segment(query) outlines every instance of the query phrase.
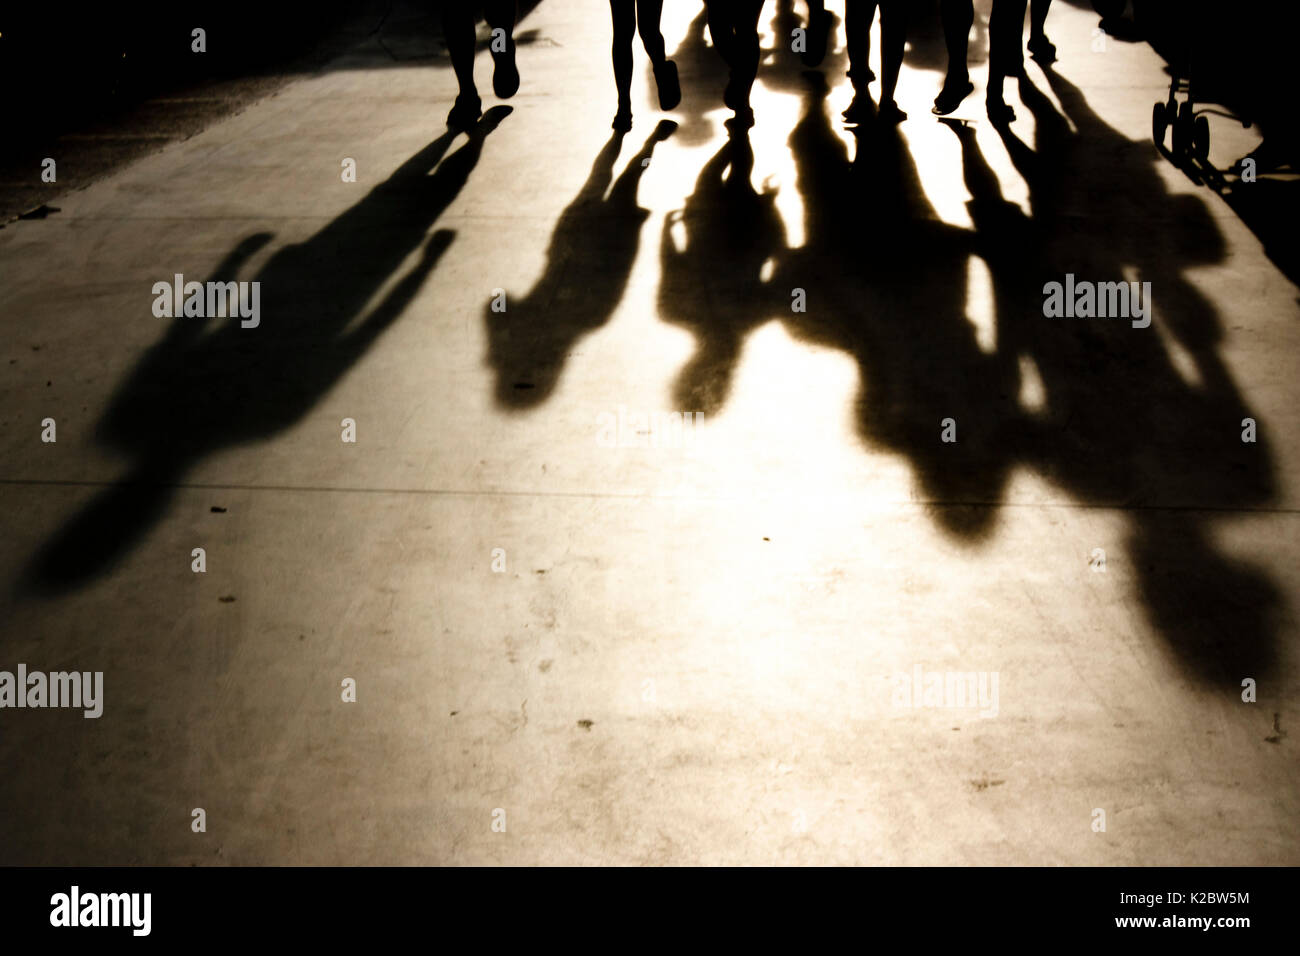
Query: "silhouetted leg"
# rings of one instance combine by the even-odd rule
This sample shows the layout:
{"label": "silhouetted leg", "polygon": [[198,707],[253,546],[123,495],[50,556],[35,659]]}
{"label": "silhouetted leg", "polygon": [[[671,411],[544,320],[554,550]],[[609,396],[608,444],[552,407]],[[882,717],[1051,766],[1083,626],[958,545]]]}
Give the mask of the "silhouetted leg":
{"label": "silhouetted leg", "polygon": [[1056,48],[1045,35],[1045,23],[1052,0],[1031,0],[1030,7],[1030,39],[1028,45],[1031,54],[1046,64],[1056,60]]}
{"label": "silhouetted leg", "polygon": [[1014,119],[1014,111],[1005,102],[1003,96],[1004,78],[1019,75],[1024,71],[1022,45],[1026,0],[994,0],[989,28],[990,42],[989,75],[987,95],[987,108],[990,119],[999,122],[1009,122]]}
{"label": "silhouetted leg", "polygon": [[[499,98],[508,99],[518,90],[520,80],[516,62],[516,47],[513,37],[516,14],[515,0],[485,0],[485,19],[495,35],[489,48],[495,64],[493,81],[494,91]],[[498,29],[504,32],[504,47],[496,40],[495,33]]]}
{"label": "silhouetted leg", "polygon": [[732,60],[732,48],[734,44],[733,27],[732,0],[706,0],[706,9],[710,38],[715,49],[730,67]]}
{"label": "silhouetted leg", "polygon": [[680,102],[681,94],[676,65],[666,58],[665,45],[660,26],[662,0],[636,0],[637,24],[644,48],[652,64],[661,110],[673,110]]}
{"label": "silhouetted leg", "polygon": [[753,124],[753,114],[750,105],[750,94],[757,75],[759,59],[759,40],[757,27],[764,0],[735,0],[734,43],[731,81],[729,85],[729,103],[736,114],[736,119],[744,125]]}
{"label": "silhouetted leg", "polygon": [[630,102],[630,91],[633,68],[632,42],[636,31],[636,0],[609,0],[613,27],[612,59],[618,98],[618,107],[612,128],[620,130],[630,129],[632,124],[632,114]]}
{"label": "silhouetted leg", "polygon": [[876,78],[869,65],[870,54],[870,31],[877,5],[877,0],[846,0],[845,21],[846,45],[850,63],[849,76],[856,91],[866,90],[867,85]]}
{"label": "silhouetted leg", "polygon": [[907,22],[907,0],[881,0],[882,46],[882,76],[880,116],[898,123],[907,118],[895,102],[895,93],[905,50]]}
{"label": "silhouetted leg", "polygon": [[458,82],[459,94],[447,120],[448,128],[466,130],[474,125],[481,114],[481,101],[475,85],[473,69],[475,50],[474,14],[466,3],[446,3],[443,10],[443,30],[454,72]]}
{"label": "silhouetted leg", "polygon": [[943,87],[935,101],[933,112],[942,115],[952,112],[973,89],[969,79],[967,56],[969,34],[974,21],[973,0],[940,0],[940,9],[948,57],[947,71]]}

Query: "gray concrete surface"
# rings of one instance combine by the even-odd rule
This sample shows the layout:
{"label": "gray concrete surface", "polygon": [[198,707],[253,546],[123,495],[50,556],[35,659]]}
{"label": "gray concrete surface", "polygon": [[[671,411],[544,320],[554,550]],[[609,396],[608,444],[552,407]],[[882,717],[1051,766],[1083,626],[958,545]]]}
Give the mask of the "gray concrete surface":
{"label": "gray concrete surface", "polygon": [[[392,66],[390,53],[364,43],[319,72],[62,200],[60,213],[0,230],[3,669],[103,671],[104,716],[49,709],[0,710],[0,862],[35,864],[441,863],[1296,864],[1300,859],[1300,764],[1295,760],[1297,536],[1297,293],[1224,203],[1157,156],[1149,141],[1150,106],[1164,91],[1161,63],[1140,44],[1093,49],[1095,14],[1060,2],[1050,23],[1065,87],[1030,67],[1035,84],[1064,115],[1061,190],[1043,254],[1083,276],[1152,280],[1156,318],[1147,330],[1000,312],[1001,274],[964,253],[951,272],[907,284],[863,261],[882,298],[858,300],[827,254],[804,161],[854,144],[837,122],[806,125],[808,149],[790,133],[818,109],[768,10],[751,182],[771,189],[791,253],[770,266],[770,302],[721,264],[684,272],[672,253],[724,220],[689,202],[701,170],[724,142],[720,72],[693,28],[694,4],[668,3],[664,27],[687,89],[675,133],[641,153],[658,120],[638,49],[636,121],[608,175],[635,171],[601,203],[614,102],[603,0],[541,4],[524,23],[520,92],[481,143],[441,139],[455,81],[441,61]],[[958,244],[975,234],[960,139],[927,112],[942,69],[919,39],[900,85],[904,139],[927,203],[913,220]],[[264,281],[261,326],[153,316],[154,282],[208,277],[235,254],[237,279]],[[620,412],[705,412],[690,441],[671,447],[610,447],[600,428]],[[993,708],[909,706],[899,695],[915,672],[998,674]],[[1036,201],[1002,140],[979,115],[980,89],[966,115],[1012,218]],[[1216,120],[1213,158],[1223,165],[1253,146],[1252,133]],[[841,49],[828,59],[828,118],[848,105]],[[1018,137],[1035,145],[1036,120],[1016,98]],[[939,418],[951,415],[959,442],[942,444]],[[1245,416],[1258,422],[1258,443],[1239,441]],[[341,182],[342,159],[356,159],[357,183]],[[57,442],[41,442],[43,418],[57,421]],[[799,283],[810,311],[788,310]]]}

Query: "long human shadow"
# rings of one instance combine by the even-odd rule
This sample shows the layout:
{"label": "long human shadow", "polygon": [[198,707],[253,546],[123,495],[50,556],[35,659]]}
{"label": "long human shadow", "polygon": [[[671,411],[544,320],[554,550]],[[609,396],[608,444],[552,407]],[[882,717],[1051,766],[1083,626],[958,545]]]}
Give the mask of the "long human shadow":
{"label": "long human shadow", "polygon": [[[660,243],[661,276],[657,306],[661,319],[689,330],[695,339],[695,352],[677,376],[673,389],[673,408],[713,415],[726,401],[744,338],[758,326],[776,317],[789,299],[764,279],[764,265],[785,254],[785,229],[775,205],[775,191],[755,189],[751,181],[754,158],[747,131],[737,130],[703,167],[683,208],[666,216]],[[676,247],[679,233],[683,248]]]}
{"label": "long human shadow", "polygon": [[1003,444],[1005,383],[998,363],[979,348],[974,329],[966,318],[966,274],[973,248],[969,231],[943,223],[932,208],[905,142],[895,125],[870,120],[855,127],[856,155],[851,161],[828,116],[824,81],[810,73],[803,113],[789,140],[804,206],[805,245],[786,258],[774,282],[784,289],[806,289],[806,312],[786,311],[784,321],[794,336],[846,352],[858,365],[860,387],[854,413],[858,434],[866,444],[905,457],[914,469],[918,499],[932,503],[934,519],[960,540],[975,540],[990,532],[1010,467],[1000,450]]}
{"label": "long human shadow", "polygon": [[[1022,81],[1021,98],[1036,119],[1036,149],[1031,150],[1007,127],[999,130],[1014,165],[1029,187],[1031,216],[1006,201],[971,129],[950,123],[959,140],[979,252],[990,269],[997,320],[997,355],[1019,392],[1021,368],[1030,367],[1042,391],[1034,408],[1022,410],[1007,450],[1082,503],[1121,510],[1129,522],[1124,551],[1134,567],[1146,614],[1190,673],[1203,680],[1237,683],[1241,677],[1268,673],[1275,663],[1278,590],[1261,569],[1220,554],[1214,540],[1214,520],[1224,512],[1262,508],[1276,493],[1266,425],[1249,409],[1218,353],[1223,326],[1213,305],[1188,278],[1186,271],[1221,261],[1226,253],[1217,227],[1199,196],[1170,196],[1154,166],[1160,160],[1145,141],[1129,141],[1099,118],[1073,84],[1049,69],[1046,77],[1066,116],[1061,116],[1031,84]],[[1127,319],[1065,319],[1044,317],[1044,284],[1064,280],[1066,272],[1086,281],[1149,281],[1154,302],[1152,327],[1138,329]],[[1118,216],[1087,214],[1104,177],[1107,202]],[[1246,417],[1257,421],[1257,442],[1241,441]],[[1107,545],[1081,541],[1081,555]]]}
{"label": "long human shadow", "polygon": [[543,274],[521,299],[505,298],[505,311],[494,311],[491,302],[483,312],[488,335],[487,362],[494,371],[496,404],[503,408],[526,409],[539,405],[553,393],[571,349],[579,339],[607,323],[622,299],[639,249],[640,233],[649,212],[637,204],[638,186],[657,145],[673,134],[677,124],[662,120],[615,180],[613,174],[625,134],[616,130],[600,151],[583,186],[562,213],[551,235]]}
{"label": "long human shadow", "polygon": [[[129,475],[97,496],[37,552],[24,577],[27,585],[40,592],[57,592],[79,586],[119,561],[164,513],[185,473],[204,457],[229,446],[266,439],[299,421],[404,311],[455,236],[451,230],[427,232],[462,189],[479,160],[485,139],[511,109],[501,106],[489,111],[463,145],[446,156],[457,135],[449,131],[423,148],[355,204],[307,240],[278,250],[251,280],[261,283],[260,324],[243,329],[240,318],[175,317],[161,340],[146,353],[114,395],[94,434],[97,440],[135,460]],[[213,281],[236,281],[239,268],[273,236],[262,232],[240,241],[209,278]],[[420,249],[420,258],[373,309],[364,308],[410,254]]]}

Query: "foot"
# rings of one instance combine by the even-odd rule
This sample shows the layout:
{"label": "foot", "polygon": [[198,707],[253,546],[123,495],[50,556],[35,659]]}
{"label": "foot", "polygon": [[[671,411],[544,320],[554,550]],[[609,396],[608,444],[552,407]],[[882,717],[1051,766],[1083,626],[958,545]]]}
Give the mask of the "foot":
{"label": "foot", "polygon": [[476,94],[469,94],[461,93],[457,98],[454,105],[447,118],[447,127],[455,131],[467,132],[473,128],[482,114],[480,97]]}
{"label": "foot", "polygon": [[1045,35],[1030,38],[1028,48],[1032,56],[1041,63],[1051,63],[1057,61],[1057,49]]}
{"label": "foot", "polygon": [[632,127],[632,111],[630,105],[620,103],[612,124],[612,129],[622,132],[629,131]]}
{"label": "foot", "polygon": [[823,10],[811,16],[807,29],[805,50],[800,56],[805,67],[814,68],[820,65],[824,58],[827,50],[832,22],[830,12]]}
{"label": "foot", "polygon": [[516,62],[516,46],[513,37],[507,37],[506,48],[504,52],[492,54],[494,61],[493,90],[500,99],[508,99],[516,93],[520,84],[520,79]]}
{"label": "foot", "polygon": [[1003,100],[990,98],[986,102],[986,111],[989,118],[995,125],[1005,125],[1015,121],[1015,113],[1013,108]]}
{"label": "foot", "polygon": [[878,107],[878,115],[881,121],[886,123],[895,124],[901,123],[907,119],[907,114],[899,108],[897,104],[893,99],[888,100],[883,100]]}
{"label": "foot", "polygon": [[673,61],[666,59],[653,67],[658,94],[660,108],[664,111],[669,111],[675,109],[681,101],[681,92],[676,65]]}
{"label": "foot", "polygon": [[961,80],[950,82],[946,81],[940,93],[935,99],[932,112],[937,115],[946,115],[955,111],[963,100],[975,89],[967,77]]}
{"label": "foot", "polygon": [[851,124],[861,123],[870,119],[872,103],[869,96],[865,94],[855,95],[847,109],[843,111],[842,115],[845,121]]}

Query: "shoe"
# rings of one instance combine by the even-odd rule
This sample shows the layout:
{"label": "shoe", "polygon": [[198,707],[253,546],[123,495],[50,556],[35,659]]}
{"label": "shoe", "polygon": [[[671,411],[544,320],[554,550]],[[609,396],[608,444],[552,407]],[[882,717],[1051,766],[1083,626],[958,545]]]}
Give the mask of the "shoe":
{"label": "shoe", "polygon": [[1057,49],[1045,35],[1037,38],[1031,38],[1027,46],[1033,58],[1044,64],[1055,62],[1057,58]]}
{"label": "shoe", "polygon": [[895,101],[891,100],[881,102],[878,108],[878,117],[882,122],[892,124],[899,124],[907,119],[907,114],[899,108]]}
{"label": "shoe", "polygon": [[973,84],[967,79],[956,84],[950,85],[946,83],[935,100],[932,112],[937,115],[947,115],[956,110],[961,103],[974,89]]}
{"label": "shoe", "polygon": [[807,40],[804,52],[801,55],[802,63],[809,68],[815,68],[821,64],[826,54],[832,22],[830,13],[824,10],[810,18],[807,33]]}
{"label": "shoe", "polygon": [[871,114],[871,101],[868,95],[856,95],[848,107],[841,115],[847,123],[854,124],[861,123],[868,120]]}
{"label": "shoe", "polygon": [[500,99],[510,99],[517,91],[520,84],[520,78],[517,67],[516,58],[516,47],[513,37],[508,37],[507,42],[507,49],[502,53],[493,53],[494,65],[493,86],[494,92]]}
{"label": "shoe", "polygon": [[620,105],[612,123],[612,129],[621,132],[628,132],[632,127],[632,112],[630,106]]}
{"label": "shoe", "polygon": [[991,122],[995,125],[1005,125],[1014,121],[1016,117],[1013,108],[1003,100],[986,100],[986,112]]}
{"label": "shoe", "polygon": [[658,93],[660,110],[669,111],[677,107],[681,100],[681,92],[676,65],[672,60],[665,60],[653,68]]}
{"label": "shoe", "polygon": [[454,131],[467,132],[474,128],[482,114],[480,97],[476,94],[471,96],[459,94],[445,124]]}

